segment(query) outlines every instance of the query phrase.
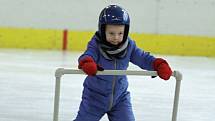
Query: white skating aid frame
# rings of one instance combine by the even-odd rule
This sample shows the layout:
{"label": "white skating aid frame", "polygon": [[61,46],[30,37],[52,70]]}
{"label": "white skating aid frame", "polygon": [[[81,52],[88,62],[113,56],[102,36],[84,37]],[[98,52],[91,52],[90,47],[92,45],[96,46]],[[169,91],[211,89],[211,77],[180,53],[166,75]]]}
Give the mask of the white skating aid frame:
{"label": "white skating aid frame", "polygon": [[[82,70],[72,69],[70,69],[58,68],[55,73],[56,80],[55,89],[54,106],[54,108],[53,121],[58,121],[59,109],[60,90],[60,83],[62,75],[67,74],[85,74]],[[129,75],[146,76],[158,76],[156,71],[140,71],[122,70],[106,70],[102,71],[98,71],[97,74],[98,75]],[[180,86],[182,78],[182,74],[178,71],[174,71],[172,74],[173,78],[174,76],[176,80],[175,90],[174,101],[172,115],[172,121],[177,121],[177,117],[178,105],[179,100]]]}

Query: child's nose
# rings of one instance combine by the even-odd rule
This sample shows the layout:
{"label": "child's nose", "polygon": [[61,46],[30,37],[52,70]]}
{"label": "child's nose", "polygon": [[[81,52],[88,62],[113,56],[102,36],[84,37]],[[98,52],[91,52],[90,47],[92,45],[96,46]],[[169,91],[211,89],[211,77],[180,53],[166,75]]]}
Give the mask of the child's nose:
{"label": "child's nose", "polygon": [[118,35],[114,35],[114,39],[118,39],[120,37]]}

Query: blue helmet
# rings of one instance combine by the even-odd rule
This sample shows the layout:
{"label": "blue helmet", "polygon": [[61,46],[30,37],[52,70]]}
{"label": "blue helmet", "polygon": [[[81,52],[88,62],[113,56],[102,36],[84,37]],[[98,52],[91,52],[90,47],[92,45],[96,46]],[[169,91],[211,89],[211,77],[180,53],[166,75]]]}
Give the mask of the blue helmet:
{"label": "blue helmet", "polygon": [[98,28],[99,33],[103,40],[106,40],[105,33],[105,25],[109,24],[116,25],[125,25],[125,29],[124,34],[123,41],[126,41],[128,35],[130,23],[130,20],[129,15],[127,11],[121,7],[117,5],[110,5],[106,7],[105,7],[101,12],[99,17]]}

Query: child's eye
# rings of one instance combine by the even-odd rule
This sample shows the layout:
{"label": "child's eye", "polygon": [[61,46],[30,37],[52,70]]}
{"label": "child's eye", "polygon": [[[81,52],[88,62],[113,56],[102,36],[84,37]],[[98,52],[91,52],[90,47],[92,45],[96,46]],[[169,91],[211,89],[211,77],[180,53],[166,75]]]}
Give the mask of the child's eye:
{"label": "child's eye", "polygon": [[114,35],[114,33],[112,32],[108,33],[111,35]]}
{"label": "child's eye", "polygon": [[121,33],[120,31],[119,35],[123,35],[122,31]]}

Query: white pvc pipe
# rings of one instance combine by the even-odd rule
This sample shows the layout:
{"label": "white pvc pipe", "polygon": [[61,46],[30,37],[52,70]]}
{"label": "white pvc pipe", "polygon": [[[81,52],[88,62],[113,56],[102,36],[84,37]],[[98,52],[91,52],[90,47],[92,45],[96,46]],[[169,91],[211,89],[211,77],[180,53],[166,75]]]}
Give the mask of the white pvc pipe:
{"label": "white pvc pipe", "polygon": [[[72,69],[70,69],[58,68],[55,73],[56,80],[55,91],[54,106],[54,110],[53,121],[58,121],[59,109],[60,90],[60,80],[62,75],[67,74],[85,74],[82,70]],[[105,70],[103,71],[98,71],[96,75],[129,75],[146,76],[158,76],[156,71],[143,71],[119,70]],[[179,99],[180,85],[182,78],[182,74],[178,71],[174,71],[172,74],[176,79],[175,93],[174,100],[172,116],[172,121],[176,121],[177,119],[177,115],[178,105]]]}

